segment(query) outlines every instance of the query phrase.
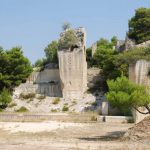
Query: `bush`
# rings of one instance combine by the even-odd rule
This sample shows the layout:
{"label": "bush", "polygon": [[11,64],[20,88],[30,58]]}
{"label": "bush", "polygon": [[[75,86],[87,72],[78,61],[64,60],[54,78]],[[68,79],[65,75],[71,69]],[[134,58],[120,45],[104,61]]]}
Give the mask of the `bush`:
{"label": "bush", "polygon": [[57,109],[51,109],[51,112],[57,112]]}
{"label": "bush", "polygon": [[36,94],[34,93],[21,93],[20,96],[20,98],[27,99],[31,98],[35,98]]}
{"label": "bush", "polygon": [[91,121],[97,121],[97,117],[93,115],[91,118]]}
{"label": "bush", "polygon": [[17,106],[17,104],[16,103],[12,103],[7,106],[10,108],[11,108],[15,106]]}
{"label": "bush", "polygon": [[62,109],[62,111],[68,111],[69,109],[69,107],[65,105],[64,105]]}
{"label": "bush", "polygon": [[58,104],[60,102],[60,98],[55,98],[52,103],[53,104]]}
{"label": "bush", "polygon": [[68,49],[72,47],[73,46],[77,45],[78,41],[77,37],[74,31],[70,29],[69,31],[68,29],[60,39],[58,43],[58,49],[60,50],[64,49]]}
{"label": "bush", "polygon": [[5,88],[4,88],[0,94],[0,108],[4,109],[5,108],[6,108],[9,103],[10,103],[12,99],[11,98],[10,92]]}
{"label": "bush", "polygon": [[47,98],[46,97],[45,95],[41,95],[36,98],[40,100]]}
{"label": "bush", "polygon": [[20,107],[17,111],[16,109],[16,112],[28,112],[28,109],[25,107],[24,106]]}

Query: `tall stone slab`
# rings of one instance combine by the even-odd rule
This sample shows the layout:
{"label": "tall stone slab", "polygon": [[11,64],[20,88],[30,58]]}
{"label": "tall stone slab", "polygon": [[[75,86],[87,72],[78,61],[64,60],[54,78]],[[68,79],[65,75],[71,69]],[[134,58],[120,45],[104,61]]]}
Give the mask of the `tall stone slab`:
{"label": "tall stone slab", "polygon": [[66,49],[58,50],[59,67],[59,71],[60,75],[61,85],[62,93],[64,98],[75,98],[82,97],[83,94],[87,88],[87,71],[86,52],[86,32],[84,28],[79,28],[75,30],[74,30],[76,35],[78,39],[78,45],[77,45],[72,49]]}
{"label": "tall stone slab", "polygon": [[[129,79],[135,83],[142,85],[145,85],[150,86],[150,79],[148,75],[150,67],[150,62],[149,62],[145,60],[141,60],[137,61],[135,64],[131,64],[129,67]],[[135,110],[132,111],[132,112],[134,119],[135,123],[138,123],[139,122],[147,116],[148,115],[144,115]],[[147,110],[143,107],[139,108],[138,109],[143,112],[147,112]]]}

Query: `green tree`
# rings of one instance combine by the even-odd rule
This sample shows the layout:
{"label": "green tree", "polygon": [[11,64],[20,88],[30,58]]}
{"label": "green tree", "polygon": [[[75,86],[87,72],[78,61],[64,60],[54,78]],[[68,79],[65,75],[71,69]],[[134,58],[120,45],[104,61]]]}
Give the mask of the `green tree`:
{"label": "green tree", "polygon": [[48,45],[44,50],[46,55],[47,63],[58,63],[57,51],[58,49],[58,42],[57,41],[53,41],[49,44]]}
{"label": "green tree", "polygon": [[102,69],[102,74],[105,81],[108,79],[113,79],[121,75],[121,71],[117,69],[114,62],[115,62],[115,57],[118,53],[113,49],[113,45],[115,45],[113,43],[108,41],[108,40],[101,38],[103,39],[100,39],[97,43],[97,49],[95,55],[94,53],[93,62],[93,66],[100,67],[98,68]]}
{"label": "green tree", "polygon": [[0,93],[0,108],[2,109],[6,108],[9,103],[10,103],[12,99],[11,100],[11,95],[9,91],[7,90],[9,89],[4,88]]}
{"label": "green tree", "polygon": [[29,61],[26,57],[23,56],[23,53],[20,47],[15,47],[9,50],[5,51],[1,49],[0,54],[0,90],[1,90],[5,87],[11,89],[13,89],[13,87],[18,86],[21,82],[25,82],[26,80],[26,79],[32,71],[32,69],[31,65]]}
{"label": "green tree", "polygon": [[114,36],[111,38],[111,42],[113,46],[116,46],[117,42],[117,38],[118,37]]}
{"label": "green tree", "polygon": [[[140,112],[140,113],[145,114],[150,114],[150,107],[149,109],[150,99],[149,91],[150,89],[147,87],[142,85],[138,85],[128,80],[128,78],[124,76],[120,76],[122,77],[119,77],[115,80],[108,80],[107,83],[109,88],[109,92],[107,92],[106,96],[108,101],[114,106],[121,110],[125,111],[124,112],[130,108],[133,108]],[[147,112],[142,112],[139,110],[137,109],[140,107],[145,107],[147,110]]]}
{"label": "green tree", "polygon": [[88,67],[92,67],[93,63],[92,52],[92,48],[87,48],[86,51],[86,60],[88,64]]}
{"label": "green tree", "polygon": [[67,30],[62,36],[59,40],[58,43],[58,49],[60,50],[65,49],[69,49],[70,47],[70,49],[78,44],[78,39],[74,31],[70,29],[71,30]]}
{"label": "green tree", "polygon": [[42,67],[43,65],[43,60],[41,59],[40,59],[36,60],[36,62],[34,63],[34,67]]}
{"label": "green tree", "polygon": [[128,35],[130,38],[135,40],[137,42],[135,43],[140,43],[144,42],[148,40],[150,40],[150,8],[140,8],[135,11],[135,16],[132,17],[130,21],[129,19],[129,30]]}

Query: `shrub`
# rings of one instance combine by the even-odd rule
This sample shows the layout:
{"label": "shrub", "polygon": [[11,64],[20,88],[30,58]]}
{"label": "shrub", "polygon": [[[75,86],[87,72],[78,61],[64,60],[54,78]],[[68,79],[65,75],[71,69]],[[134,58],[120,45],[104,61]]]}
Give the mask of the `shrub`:
{"label": "shrub", "polygon": [[10,108],[11,108],[15,106],[17,106],[17,104],[16,103],[12,103],[7,106]]}
{"label": "shrub", "polygon": [[28,109],[25,107],[24,106],[20,107],[17,111],[16,109],[16,112],[28,112]]}
{"label": "shrub", "polygon": [[4,88],[0,94],[0,108],[4,109],[5,108],[6,108],[9,103],[10,103],[12,99],[11,98],[10,92],[5,88]]}
{"label": "shrub", "polygon": [[57,112],[57,109],[51,109],[51,112]]}
{"label": "shrub", "polygon": [[73,102],[72,100],[72,104],[75,104],[73,105],[77,104],[77,102],[75,99]]}
{"label": "shrub", "polygon": [[36,98],[40,100],[47,98],[46,97],[45,95],[41,95]]}
{"label": "shrub", "polygon": [[60,102],[60,98],[55,98],[52,103],[53,104],[58,104]]}
{"label": "shrub", "polygon": [[62,111],[68,111],[69,109],[69,107],[65,105],[64,105],[62,109]]}
{"label": "shrub", "polygon": [[70,29],[71,30],[67,30],[61,38],[58,43],[58,49],[60,50],[64,49],[68,49],[72,47],[73,46],[77,45],[78,41],[77,37],[74,31]]}
{"label": "shrub", "polygon": [[95,116],[91,116],[91,121],[97,121],[97,117]]}
{"label": "shrub", "polygon": [[34,93],[21,93],[20,96],[20,98],[27,99],[31,98],[35,98],[36,94]]}

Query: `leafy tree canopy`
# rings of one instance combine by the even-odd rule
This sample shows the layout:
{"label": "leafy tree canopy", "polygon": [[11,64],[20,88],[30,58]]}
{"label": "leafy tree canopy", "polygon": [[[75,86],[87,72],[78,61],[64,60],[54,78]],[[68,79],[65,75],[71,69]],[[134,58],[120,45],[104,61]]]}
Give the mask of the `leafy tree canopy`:
{"label": "leafy tree canopy", "polygon": [[5,87],[11,89],[15,86],[18,86],[21,82],[25,82],[27,77],[28,77],[32,70],[31,64],[27,58],[23,56],[23,53],[20,47],[15,47],[11,49],[6,51],[1,48],[0,51],[0,90],[1,90]]}
{"label": "leafy tree canopy", "polygon": [[148,40],[150,40],[150,8],[140,8],[136,10],[135,14],[136,15],[132,17],[130,21],[129,19],[129,30],[128,35],[130,38],[135,40],[137,42],[135,43],[140,43],[144,42]]}
{"label": "leafy tree canopy", "polygon": [[[150,100],[150,96],[148,91],[150,90],[148,87],[142,85],[138,85],[129,81],[127,77],[123,76],[119,77],[115,80],[108,80],[107,83],[109,88],[109,92],[107,92],[106,96],[108,100],[111,104],[119,109],[124,110],[126,110],[128,108],[133,108],[135,109],[139,111],[138,108],[144,106],[147,110],[146,114],[149,113],[150,115],[150,110],[149,106]],[[145,113],[143,112],[141,112],[141,113]]]}
{"label": "leafy tree canopy", "polygon": [[47,61],[47,63],[58,63],[57,51],[58,49],[58,42],[57,41],[53,41],[49,44],[48,45],[45,49],[44,49]]}

